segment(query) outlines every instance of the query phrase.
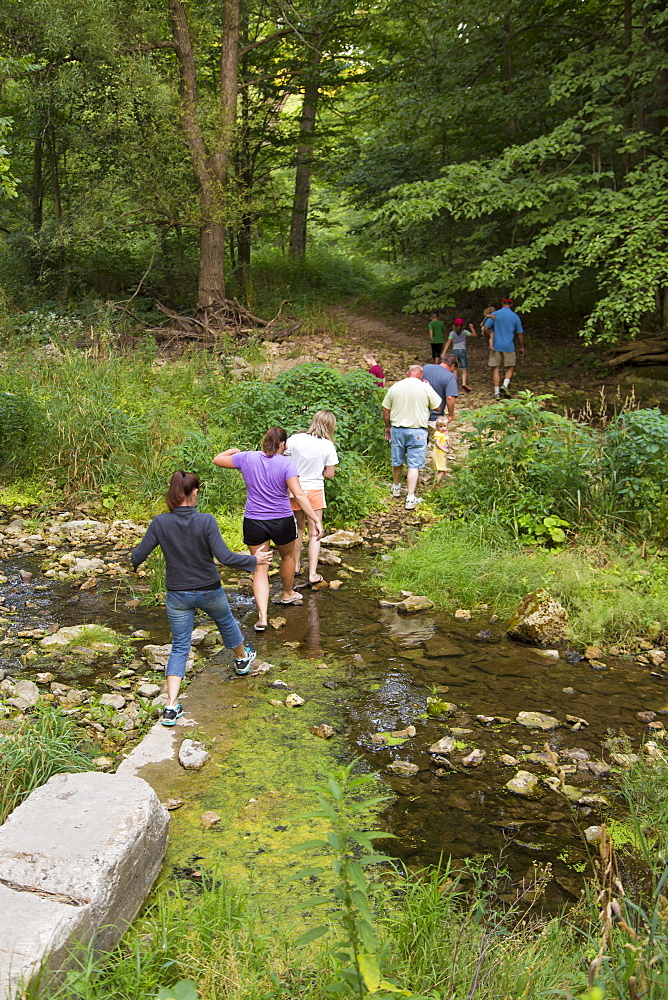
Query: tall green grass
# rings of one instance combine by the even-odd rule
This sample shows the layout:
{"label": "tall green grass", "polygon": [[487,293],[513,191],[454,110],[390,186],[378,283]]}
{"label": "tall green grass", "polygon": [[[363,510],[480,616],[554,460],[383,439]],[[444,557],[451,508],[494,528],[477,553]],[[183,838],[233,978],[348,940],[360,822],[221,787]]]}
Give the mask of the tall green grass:
{"label": "tall green grass", "polygon": [[0,736],[0,824],[36,788],[47,782],[54,774],[91,770],[91,759],[81,748],[81,732],[55,708],[48,706],[22,721],[14,731]]}
{"label": "tall green grass", "polygon": [[383,583],[393,589],[408,589],[428,596],[442,607],[473,607],[484,602],[502,616],[510,615],[527,592],[543,587],[562,603],[569,613],[568,636],[576,642],[619,642],[644,632],[655,621],[668,628],[668,566],[657,554],[642,558],[642,553],[620,538],[581,540],[576,547],[557,550],[524,548],[493,520],[481,520],[467,524],[461,521],[443,521],[422,534],[414,547],[396,550],[383,572]]}

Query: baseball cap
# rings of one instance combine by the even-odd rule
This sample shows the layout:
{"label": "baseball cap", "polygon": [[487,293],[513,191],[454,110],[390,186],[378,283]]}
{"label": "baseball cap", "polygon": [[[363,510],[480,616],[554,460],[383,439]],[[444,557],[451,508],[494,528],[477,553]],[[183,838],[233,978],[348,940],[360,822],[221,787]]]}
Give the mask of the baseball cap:
{"label": "baseball cap", "polygon": [[465,324],[465,320],[462,318],[455,318],[453,322],[454,325],[460,324],[463,325]]}
{"label": "baseball cap", "polygon": [[513,304],[514,300],[511,298],[506,298],[502,299],[502,304],[506,305],[507,304]]}

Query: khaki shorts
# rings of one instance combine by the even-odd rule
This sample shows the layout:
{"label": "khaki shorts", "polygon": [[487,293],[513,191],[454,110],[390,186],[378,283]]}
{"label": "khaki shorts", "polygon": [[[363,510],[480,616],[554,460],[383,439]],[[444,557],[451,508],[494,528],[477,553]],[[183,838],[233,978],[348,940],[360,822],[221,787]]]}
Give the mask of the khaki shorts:
{"label": "khaki shorts", "polygon": [[508,352],[490,351],[489,355],[488,366],[491,367],[499,367],[502,365],[505,367],[514,367],[516,364],[516,351]]}

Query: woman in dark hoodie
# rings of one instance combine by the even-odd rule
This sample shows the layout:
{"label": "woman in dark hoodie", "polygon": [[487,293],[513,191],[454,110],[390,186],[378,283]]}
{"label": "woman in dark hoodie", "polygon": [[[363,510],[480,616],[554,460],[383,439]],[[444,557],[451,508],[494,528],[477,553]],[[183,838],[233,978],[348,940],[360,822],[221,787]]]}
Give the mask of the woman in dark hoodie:
{"label": "woman in dark hoodie", "polygon": [[172,634],[172,648],[166,669],[168,701],[163,711],[162,725],[173,726],[184,713],[178,697],[191,645],[195,608],[205,611],[217,625],[226,648],[234,650],[236,674],[248,674],[256,655],[253,645],[246,644],[223,591],[214,557],[221,563],[252,574],[258,565],[271,562],[271,552],[258,552],[257,556],[231,552],[223,540],[217,523],[213,515],[195,510],[201,480],[195,474],[177,470],[172,477],[166,499],[169,512],[161,514],[153,519],[140,543],[132,552],[130,557],[135,571],[157,546],[161,547],[166,563],[166,610]]}

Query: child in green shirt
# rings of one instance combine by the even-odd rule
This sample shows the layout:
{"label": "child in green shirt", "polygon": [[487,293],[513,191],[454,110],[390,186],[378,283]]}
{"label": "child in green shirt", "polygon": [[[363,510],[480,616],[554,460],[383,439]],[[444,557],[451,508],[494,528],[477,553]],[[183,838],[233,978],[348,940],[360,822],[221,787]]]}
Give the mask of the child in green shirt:
{"label": "child in green shirt", "polygon": [[439,360],[443,352],[444,337],[445,331],[445,324],[440,320],[437,312],[431,312],[431,320],[429,324],[429,331],[431,344],[432,358],[433,362]]}

